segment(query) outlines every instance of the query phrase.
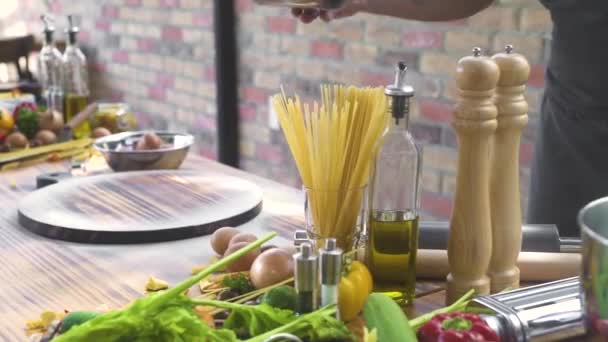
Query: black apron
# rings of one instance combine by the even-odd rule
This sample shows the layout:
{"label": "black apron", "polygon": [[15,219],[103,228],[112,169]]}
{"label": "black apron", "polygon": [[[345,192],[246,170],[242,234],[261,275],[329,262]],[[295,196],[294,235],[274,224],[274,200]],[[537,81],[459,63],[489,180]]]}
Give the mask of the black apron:
{"label": "black apron", "polygon": [[579,236],[579,229],[576,220],[579,210],[590,201],[608,195],[608,0],[540,0],[550,11],[554,25],[550,59],[546,74],[546,87],[541,108],[541,115],[532,168],[527,221],[531,223],[552,223],[557,225],[561,235],[571,237]]}

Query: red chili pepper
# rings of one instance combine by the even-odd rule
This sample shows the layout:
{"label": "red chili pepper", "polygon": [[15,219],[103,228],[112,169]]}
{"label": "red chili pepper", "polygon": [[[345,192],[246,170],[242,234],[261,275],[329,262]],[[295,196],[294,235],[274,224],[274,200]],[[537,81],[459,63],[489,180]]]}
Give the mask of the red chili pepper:
{"label": "red chili pepper", "polygon": [[451,313],[447,314],[440,314],[436,315],[428,322],[419,329],[417,335],[419,342],[500,342],[500,339],[496,332],[490,328],[487,324],[479,315],[468,313]]}

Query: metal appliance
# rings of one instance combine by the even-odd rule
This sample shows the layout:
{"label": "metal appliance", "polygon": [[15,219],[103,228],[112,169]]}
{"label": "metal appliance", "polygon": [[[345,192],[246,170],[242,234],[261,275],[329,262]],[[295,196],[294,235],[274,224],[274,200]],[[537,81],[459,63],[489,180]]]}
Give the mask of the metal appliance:
{"label": "metal appliance", "polygon": [[558,341],[586,335],[586,330],[581,307],[579,277],[574,277],[486,296],[481,296],[472,301],[477,305],[492,310],[495,315],[485,315],[484,318],[489,325],[499,333],[502,341],[515,342]]}

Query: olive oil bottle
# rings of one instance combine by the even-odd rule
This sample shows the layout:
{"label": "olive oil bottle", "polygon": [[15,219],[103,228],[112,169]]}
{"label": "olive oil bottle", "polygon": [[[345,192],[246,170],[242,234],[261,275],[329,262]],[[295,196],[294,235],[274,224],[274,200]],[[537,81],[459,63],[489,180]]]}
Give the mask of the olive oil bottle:
{"label": "olive oil bottle", "polygon": [[[68,36],[68,41],[62,58],[62,62],[65,78],[64,94],[65,98],[64,103],[64,111],[65,121],[67,122],[75,116],[87,106],[89,102],[89,90],[88,83],[87,62],[85,56],[77,44],[77,35],[79,31],[78,27],[74,25],[73,16],[68,16],[68,28],[66,29]],[[75,128],[73,133],[75,138],[80,138],[89,136],[91,132],[89,121],[85,120],[81,125]]]}
{"label": "olive oil bottle", "polygon": [[418,241],[419,198],[421,163],[421,148],[416,143],[408,129],[409,117],[409,102],[414,93],[413,87],[404,84],[407,66],[399,62],[394,84],[386,87],[385,92],[388,102],[389,123],[375,151],[370,181],[371,186],[369,200],[369,221],[366,253],[368,265],[373,276],[375,291],[400,293],[404,304],[412,303],[415,293],[415,265]]}

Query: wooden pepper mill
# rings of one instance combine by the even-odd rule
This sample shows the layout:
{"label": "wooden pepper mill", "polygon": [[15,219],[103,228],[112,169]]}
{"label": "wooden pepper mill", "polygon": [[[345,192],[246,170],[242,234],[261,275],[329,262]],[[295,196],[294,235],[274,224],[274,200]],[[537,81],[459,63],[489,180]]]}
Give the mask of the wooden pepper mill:
{"label": "wooden pepper mill", "polygon": [[454,115],[453,126],[457,132],[459,145],[457,179],[453,212],[450,222],[450,232],[448,244],[448,258],[451,272],[447,277],[447,302],[452,303],[472,288],[478,294],[488,294],[490,290],[490,281],[487,274],[490,261],[492,244],[490,211],[489,182],[491,139],[497,126],[497,110],[493,100],[495,89],[499,76],[499,68],[493,60],[481,55],[481,48],[473,48],[473,55],[462,58],[458,63],[456,78],[459,96]]}
{"label": "wooden pepper mill", "polygon": [[528,122],[528,105],[524,97],[526,86],[530,72],[530,65],[522,55],[514,53],[512,45],[507,45],[504,52],[496,54],[492,58],[501,70],[496,90],[495,102],[498,112],[497,120],[498,124],[493,141],[490,192],[492,227],[492,256],[488,274],[491,279],[491,293],[500,292],[508,288],[519,288],[520,272],[516,265],[522,242],[522,218],[520,198],[519,169],[519,152],[521,132]]}

